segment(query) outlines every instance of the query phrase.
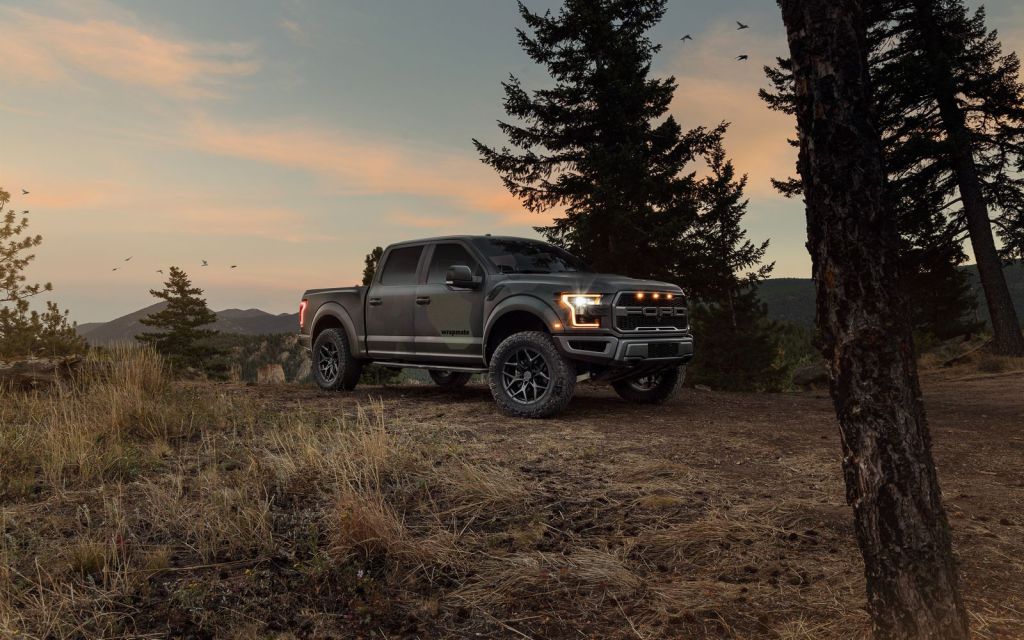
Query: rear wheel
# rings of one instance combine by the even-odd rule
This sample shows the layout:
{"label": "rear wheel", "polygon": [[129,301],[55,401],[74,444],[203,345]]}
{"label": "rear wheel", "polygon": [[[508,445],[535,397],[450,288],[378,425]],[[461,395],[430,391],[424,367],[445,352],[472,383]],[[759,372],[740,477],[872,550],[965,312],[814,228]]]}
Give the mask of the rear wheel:
{"label": "rear wheel", "polygon": [[562,410],[572,398],[576,381],[575,369],[572,363],[560,354],[548,334],[541,332],[520,332],[506,338],[496,349],[490,361],[488,380],[495,401],[506,414],[518,417],[541,418],[550,416]]}
{"label": "rear wheel", "polygon": [[439,370],[430,370],[429,375],[435,384],[444,389],[455,389],[463,387],[468,383],[471,378],[472,374],[464,372],[459,372]]}
{"label": "rear wheel", "polygon": [[681,384],[685,376],[685,365],[668,369],[652,374],[644,375],[612,383],[613,387],[620,397],[630,402],[641,404],[660,404],[672,397]]}
{"label": "rear wheel", "polygon": [[314,343],[312,351],[313,365],[313,377],[320,388],[326,390],[350,390],[354,389],[359,380],[362,369],[362,363],[353,356],[346,336],[342,329],[332,328],[321,332]]}

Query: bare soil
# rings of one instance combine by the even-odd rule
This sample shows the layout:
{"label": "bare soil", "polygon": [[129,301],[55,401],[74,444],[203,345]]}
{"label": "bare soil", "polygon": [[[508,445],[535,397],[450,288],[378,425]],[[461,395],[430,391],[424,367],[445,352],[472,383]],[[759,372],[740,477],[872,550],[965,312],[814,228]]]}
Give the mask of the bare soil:
{"label": "bare soil", "polygon": [[[841,477],[839,433],[827,391],[759,395],[683,389],[670,403],[655,407],[627,405],[605,387],[582,385],[565,415],[545,421],[513,420],[498,413],[485,386],[471,386],[456,392],[411,386],[360,388],[350,394],[326,395],[307,387],[241,387],[236,393],[252,394],[279,406],[352,414],[358,405],[382,399],[388,417],[423,425],[442,424],[451,429],[473,455],[511,470],[527,479],[544,530],[534,546],[538,551],[571,554],[582,548],[625,549],[648,589],[666,595],[659,636],[862,637],[868,633],[862,572]],[[963,588],[976,637],[1024,638],[1024,373],[980,374],[946,371],[925,376],[923,385],[935,456],[963,577]],[[546,620],[525,600],[520,611],[507,611],[498,636],[646,637],[631,617],[630,602],[607,602],[621,626],[602,631],[581,614],[579,619]]]}

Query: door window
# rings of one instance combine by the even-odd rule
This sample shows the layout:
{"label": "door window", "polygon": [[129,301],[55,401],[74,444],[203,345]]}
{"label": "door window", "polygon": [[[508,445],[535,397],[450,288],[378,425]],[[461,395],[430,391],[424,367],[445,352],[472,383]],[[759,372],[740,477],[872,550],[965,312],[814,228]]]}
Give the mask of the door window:
{"label": "door window", "polygon": [[388,257],[381,276],[380,283],[384,285],[407,285],[416,284],[417,267],[423,247],[423,246],[402,247],[392,250]]}
{"label": "door window", "polygon": [[480,266],[464,247],[458,244],[451,243],[449,244],[440,244],[435,247],[428,271],[427,284],[445,283],[447,270],[454,265],[464,265],[469,267],[474,275],[480,275]]}

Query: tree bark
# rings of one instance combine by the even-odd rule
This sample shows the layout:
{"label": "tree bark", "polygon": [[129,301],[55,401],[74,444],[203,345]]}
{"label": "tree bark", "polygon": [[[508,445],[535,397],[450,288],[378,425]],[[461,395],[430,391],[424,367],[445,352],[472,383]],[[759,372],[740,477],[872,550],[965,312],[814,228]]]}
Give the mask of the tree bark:
{"label": "tree bark", "polygon": [[914,0],[914,10],[919,34],[922,38],[931,77],[930,81],[942,121],[954,154],[954,165],[968,230],[993,328],[995,350],[999,353],[1012,356],[1024,356],[1024,338],[994,241],[989,214],[975,160],[971,136],[966,124],[966,116],[957,101],[957,91],[950,65],[934,13],[934,0]]}
{"label": "tree bark", "polygon": [[817,293],[817,321],[822,337],[822,351],[828,363],[831,394],[840,426],[847,499],[853,510],[858,543],[865,563],[868,603],[876,638],[967,638],[967,617],[960,595],[949,527],[942,503],[920,391],[906,306],[897,289],[898,236],[894,216],[887,203],[880,137],[874,118],[868,77],[865,10],[861,0],[780,0],[794,68],[800,146],[799,169],[803,181],[810,251]]}

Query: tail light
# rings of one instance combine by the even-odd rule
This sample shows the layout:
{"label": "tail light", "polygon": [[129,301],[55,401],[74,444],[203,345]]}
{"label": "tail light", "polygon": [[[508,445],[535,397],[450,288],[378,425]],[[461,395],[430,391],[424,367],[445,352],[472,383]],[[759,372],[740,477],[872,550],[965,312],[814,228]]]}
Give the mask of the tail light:
{"label": "tail light", "polygon": [[305,324],[305,313],[308,303],[305,299],[300,302],[299,309],[299,319],[300,331],[304,328]]}

